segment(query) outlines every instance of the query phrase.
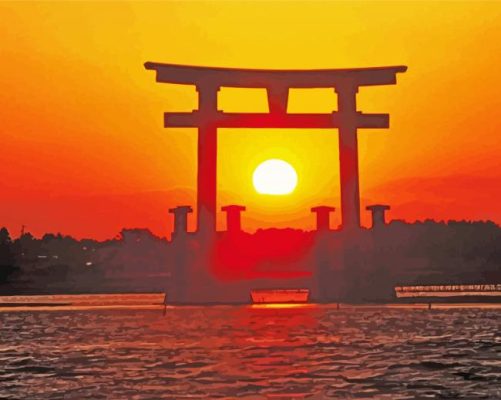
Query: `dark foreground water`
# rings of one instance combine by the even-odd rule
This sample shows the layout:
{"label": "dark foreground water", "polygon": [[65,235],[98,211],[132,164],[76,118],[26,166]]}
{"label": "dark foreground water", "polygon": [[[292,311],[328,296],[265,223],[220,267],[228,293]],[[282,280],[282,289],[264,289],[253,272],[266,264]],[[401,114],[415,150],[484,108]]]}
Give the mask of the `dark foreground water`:
{"label": "dark foreground water", "polygon": [[321,398],[372,398],[379,399],[430,398],[501,399],[501,308],[447,308],[432,310],[408,308],[341,308],[322,306],[290,308],[200,307],[168,308],[165,317],[158,306],[115,309],[77,308],[68,309],[0,311],[0,399],[136,399],[239,398],[260,399]]}

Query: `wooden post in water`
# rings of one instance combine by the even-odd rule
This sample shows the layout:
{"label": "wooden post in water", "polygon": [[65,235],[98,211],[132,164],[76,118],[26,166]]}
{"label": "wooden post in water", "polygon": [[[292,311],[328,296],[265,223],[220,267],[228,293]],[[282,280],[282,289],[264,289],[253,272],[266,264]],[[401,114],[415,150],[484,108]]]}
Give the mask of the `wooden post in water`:
{"label": "wooden post in water", "polygon": [[164,303],[163,316],[167,315],[166,314],[167,300],[167,293],[165,293],[164,298],[163,305]]}

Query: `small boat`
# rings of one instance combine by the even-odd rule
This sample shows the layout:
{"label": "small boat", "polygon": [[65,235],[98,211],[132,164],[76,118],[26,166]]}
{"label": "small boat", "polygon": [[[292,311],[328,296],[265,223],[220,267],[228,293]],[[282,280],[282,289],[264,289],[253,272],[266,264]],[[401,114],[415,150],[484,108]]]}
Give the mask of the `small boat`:
{"label": "small boat", "polygon": [[309,289],[255,289],[251,291],[251,299],[252,303],[257,304],[284,303],[307,303],[308,301],[310,292]]}

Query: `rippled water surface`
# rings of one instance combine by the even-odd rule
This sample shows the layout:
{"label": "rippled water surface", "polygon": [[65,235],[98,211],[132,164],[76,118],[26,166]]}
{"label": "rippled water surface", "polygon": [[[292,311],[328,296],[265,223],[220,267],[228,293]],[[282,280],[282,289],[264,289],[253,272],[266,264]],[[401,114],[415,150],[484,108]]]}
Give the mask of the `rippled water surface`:
{"label": "rippled water surface", "polygon": [[188,307],[168,308],[164,317],[159,306],[149,308],[89,309],[13,310],[0,312],[0,398],[25,399],[117,399],[248,398],[252,399],[325,398],[366,398],[389,399],[420,398],[501,399],[501,308],[445,308],[433,310],[406,308],[340,308],[321,306],[286,308],[220,307]]}

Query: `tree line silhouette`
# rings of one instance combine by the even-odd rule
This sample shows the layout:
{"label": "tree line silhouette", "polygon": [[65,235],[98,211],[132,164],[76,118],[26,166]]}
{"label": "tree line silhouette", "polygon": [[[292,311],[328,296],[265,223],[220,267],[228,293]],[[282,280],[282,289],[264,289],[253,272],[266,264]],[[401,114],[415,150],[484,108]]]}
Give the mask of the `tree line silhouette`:
{"label": "tree line silhouette", "polygon": [[[321,232],[292,229],[264,229],[251,233],[240,232],[236,234],[221,232],[217,235],[208,268],[219,280],[228,282],[270,279],[278,282],[292,278],[316,279],[321,298],[326,300],[347,299],[390,299],[395,285],[434,284],[501,283],[501,228],[493,222],[473,222],[459,221],[439,222],[428,221],[411,223],[395,221],[377,229],[361,229],[355,240],[345,241],[340,231]],[[0,294],[87,293],[110,292],[136,292],[167,291],[176,285],[179,264],[185,262],[188,269],[190,255],[197,252],[197,235],[188,235],[182,249],[174,240],[156,237],[148,229],[125,229],[114,239],[103,241],[88,239],[77,240],[69,236],[48,233],[38,239],[27,233],[12,241],[7,228],[0,228]],[[205,279],[204,273],[189,274],[189,279]]]}

